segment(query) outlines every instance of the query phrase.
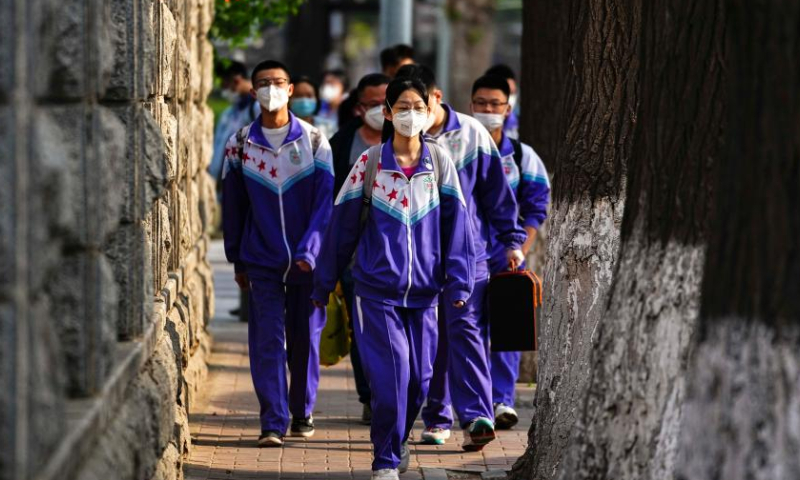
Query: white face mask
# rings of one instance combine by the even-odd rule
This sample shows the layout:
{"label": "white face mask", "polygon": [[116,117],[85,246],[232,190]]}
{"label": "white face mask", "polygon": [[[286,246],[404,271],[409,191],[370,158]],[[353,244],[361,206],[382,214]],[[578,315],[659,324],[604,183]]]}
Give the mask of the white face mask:
{"label": "white face mask", "polygon": [[324,101],[328,103],[332,102],[332,101],[336,100],[340,93],[340,91],[338,87],[332,84],[327,83],[323,85],[320,90],[320,98]]}
{"label": "white face mask", "polygon": [[287,104],[289,99],[287,90],[283,88],[273,85],[264,87],[257,89],[257,98],[262,108],[270,112],[274,112],[281,109]]}
{"label": "white face mask", "polygon": [[516,93],[509,95],[508,102],[509,104],[511,109],[514,109],[518,98]]}
{"label": "white face mask", "polygon": [[384,122],[383,107],[379,105],[368,110],[364,114],[363,118],[366,124],[370,127],[375,130],[382,130]]}
{"label": "white face mask", "polygon": [[240,96],[238,93],[227,89],[223,89],[225,90],[222,90],[221,95],[224,99],[230,103],[235,103],[239,100]]}
{"label": "white face mask", "polygon": [[502,127],[504,123],[504,114],[484,113],[473,113],[474,118],[475,118],[489,130],[490,132]]}
{"label": "white face mask", "polygon": [[408,110],[393,115],[392,123],[396,131],[402,135],[409,138],[418,135],[422,130],[426,123],[428,118],[427,114],[417,112],[413,110]]}

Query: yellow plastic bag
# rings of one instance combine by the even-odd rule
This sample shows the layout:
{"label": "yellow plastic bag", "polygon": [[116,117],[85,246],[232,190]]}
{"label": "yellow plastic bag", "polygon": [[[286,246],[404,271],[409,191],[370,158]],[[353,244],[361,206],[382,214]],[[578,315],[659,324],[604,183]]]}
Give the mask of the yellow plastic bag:
{"label": "yellow plastic bag", "polygon": [[349,353],[350,345],[349,317],[341,286],[338,283],[335,291],[330,294],[329,301],[327,307],[327,317],[326,324],[322,332],[320,342],[320,364],[324,366],[331,366],[336,364]]}

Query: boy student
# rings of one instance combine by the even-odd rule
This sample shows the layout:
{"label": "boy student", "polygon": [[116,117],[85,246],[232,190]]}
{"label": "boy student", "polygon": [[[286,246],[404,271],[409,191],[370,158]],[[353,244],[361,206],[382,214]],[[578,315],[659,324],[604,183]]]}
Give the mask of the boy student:
{"label": "boy student", "polygon": [[421,413],[426,427],[421,436],[424,443],[442,444],[449,436],[453,421],[450,395],[464,433],[463,450],[478,451],[495,438],[490,373],[488,354],[488,324],[484,314],[485,299],[489,276],[488,255],[490,225],[497,234],[496,238],[503,247],[507,268],[516,269],[524,260],[520,248],[526,237],[524,230],[517,224],[517,206],[513,192],[505,178],[498,151],[488,131],[474,118],[457,112],[442,102],[442,92],[437,86],[433,72],[427,67],[420,65],[409,65],[399,69],[396,78],[418,78],[428,90],[430,114],[425,129],[428,138],[435,140],[452,158],[457,169],[470,220],[475,248],[475,287],[464,309],[455,309],[445,302],[439,325],[440,330],[438,350],[426,406]]}
{"label": "boy student", "polygon": [[[371,73],[360,79],[354,95],[357,102],[355,110],[359,117],[345,125],[330,141],[332,150],[335,175],[334,193],[337,194],[348,179],[351,169],[362,153],[370,147],[380,144],[384,120],[383,109],[386,98],[386,90],[391,78],[379,73]],[[351,346],[350,357],[359,401],[362,405],[362,423],[369,425],[372,419],[371,400],[371,392],[362,367],[354,330],[351,327]],[[349,265],[342,274],[341,281],[347,306],[351,309],[350,316],[351,321],[355,317],[353,309],[353,297],[354,283]]]}
{"label": "boy student", "polygon": [[381,51],[380,56],[380,60],[382,71],[383,73],[391,78],[395,76],[399,68],[414,63],[414,50],[411,46],[403,44],[397,44]]}
{"label": "boy student", "polygon": [[[291,114],[287,106],[294,89],[287,68],[278,61],[263,61],[252,72],[253,95],[261,105],[262,113],[255,121],[232,136],[228,142],[223,173],[223,228],[226,256],[235,266],[235,279],[240,288],[250,291],[249,349],[252,379],[259,402],[262,433],[258,441],[259,446],[270,447],[281,446],[292,413],[290,435],[308,437],[314,434],[312,415],[319,378],[319,339],[325,320],[325,311],[312,305],[313,276],[322,237],[332,210],[333,169],[329,144],[319,130]],[[292,383],[287,389],[286,366],[288,360]]]}
{"label": "boy student", "polygon": [[[522,246],[522,254],[527,254],[536,237],[537,230],[546,218],[549,203],[550,187],[548,176],[542,161],[529,145],[510,139],[503,129],[504,121],[510,114],[511,108],[509,101],[510,91],[508,82],[504,78],[492,75],[486,75],[477,79],[473,84],[471,108],[474,116],[488,130],[499,149],[503,168],[509,184],[515,193],[519,208],[520,219],[528,237]],[[516,412],[513,408],[515,388],[521,354],[520,352],[491,352],[490,359],[492,388],[496,427],[501,430],[513,427],[519,420]],[[498,232],[492,231],[492,244],[490,264],[490,271],[493,275],[507,269],[503,247],[495,239]]]}
{"label": "boy student", "polygon": [[506,135],[513,139],[518,139],[518,133],[519,123],[515,111],[517,104],[518,95],[517,90],[517,85],[514,72],[510,67],[504,64],[498,64],[489,68],[484,75],[491,75],[498,76],[506,80],[509,87],[509,94],[508,99],[509,109],[509,113],[506,117],[503,128]]}

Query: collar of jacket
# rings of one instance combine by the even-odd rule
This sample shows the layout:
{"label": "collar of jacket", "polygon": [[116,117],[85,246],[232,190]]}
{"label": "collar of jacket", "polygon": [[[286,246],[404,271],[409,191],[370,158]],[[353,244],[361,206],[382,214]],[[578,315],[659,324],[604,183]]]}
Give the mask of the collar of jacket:
{"label": "collar of jacket", "polygon": [[458,116],[456,111],[446,103],[442,103],[442,108],[444,108],[446,112],[446,120],[441,132],[441,134],[460,129],[461,125],[458,120]]}
{"label": "collar of jacket", "polygon": [[505,157],[514,153],[514,148],[510,140],[507,135],[503,131],[500,143],[498,147],[501,157]]}
{"label": "collar of jacket", "polygon": [[[273,147],[263,135],[261,119],[263,115],[259,114],[250,127],[248,135],[248,142],[264,147],[272,151],[276,151],[277,149]],[[283,146],[294,142],[301,138],[303,133],[303,129],[295,115],[289,112],[290,121],[289,119],[290,126],[289,131],[281,146],[279,148]]]}
{"label": "collar of jacket", "polygon": [[[397,172],[403,174],[404,173],[397,163],[393,146],[393,139],[390,138],[387,142],[383,144],[381,151],[381,156],[380,161],[382,170]],[[420,160],[415,168],[413,176],[420,172],[433,172],[433,167],[430,152],[424,141],[422,143],[422,150]]]}

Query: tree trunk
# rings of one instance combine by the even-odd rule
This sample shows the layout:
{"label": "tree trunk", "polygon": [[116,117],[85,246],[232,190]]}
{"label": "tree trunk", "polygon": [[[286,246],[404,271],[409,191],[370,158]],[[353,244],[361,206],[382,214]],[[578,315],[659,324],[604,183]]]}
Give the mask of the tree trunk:
{"label": "tree trunk", "polygon": [[569,22],[570,18],[569,1],[523,1],[523,38],[521,59],[520,85],[524,85],[520,99],[520,139],[532,145],[550,170],[554,171],[556,151],[564,132],[559,130],[563,122],[555,122],[563,106],[565,91],[565,83],[569,70],[569,61],[572,45],[570,36],[565,34],[570,28]]}
{"label": "tree trunk", "polygon": [[609,305],[600,324],[592,355],[589,390],[584,411],[564,462],[561,479],[673,479],[685,384],[686,367],[698,316],[708,220],[712,197],[711,168],[722,155],[724,18],[722,0],[650,0],[642,4],[641,62],[639,76],[640,105],[633,147],[628,165],[628,185],[619,261],[616,268]]}
{"label": "tree trunk", "polygon": [[495,0],[447,0],[447,17],[450,22],[452,43],[451,47],[450,80],[446,101],[459,111],[469,112],[469,105],[471,101],[471,88],[475,79],[482,74],[490,66],[491,56],[494,46],[493,20],[495,9]]}
{"label": "tree trunk", "polygon": [[553,204],[547,262],[544,273],[545,293],[544,315],[540,325],[540,348],[538,385],[535,402],[536,414],[529,435],[529,448],[513,468],[510,477],[517,479],[548,479],[557,477],[561,460],[586,392],[591,346],[606,303],[619,242],[619,232],[623,209],[625,168],[630,151],[637,104],[636,77],[638,58],[639,11],[614,0],[596,0],[589,2],[575,1],[558,3],[569,11],[573,41],[563,106],[555,117],[565,133],[555,164]]}
{"label": "tree trunk", "polygon": [[757,1],[727,0],[728,81],[726,159],[717,171],[717,200],[704,275],[697,349],[689,369],[678,479],[800,479],[800,289],[797,282],[800,275],[800,108],[800,4],[793,0]]}

